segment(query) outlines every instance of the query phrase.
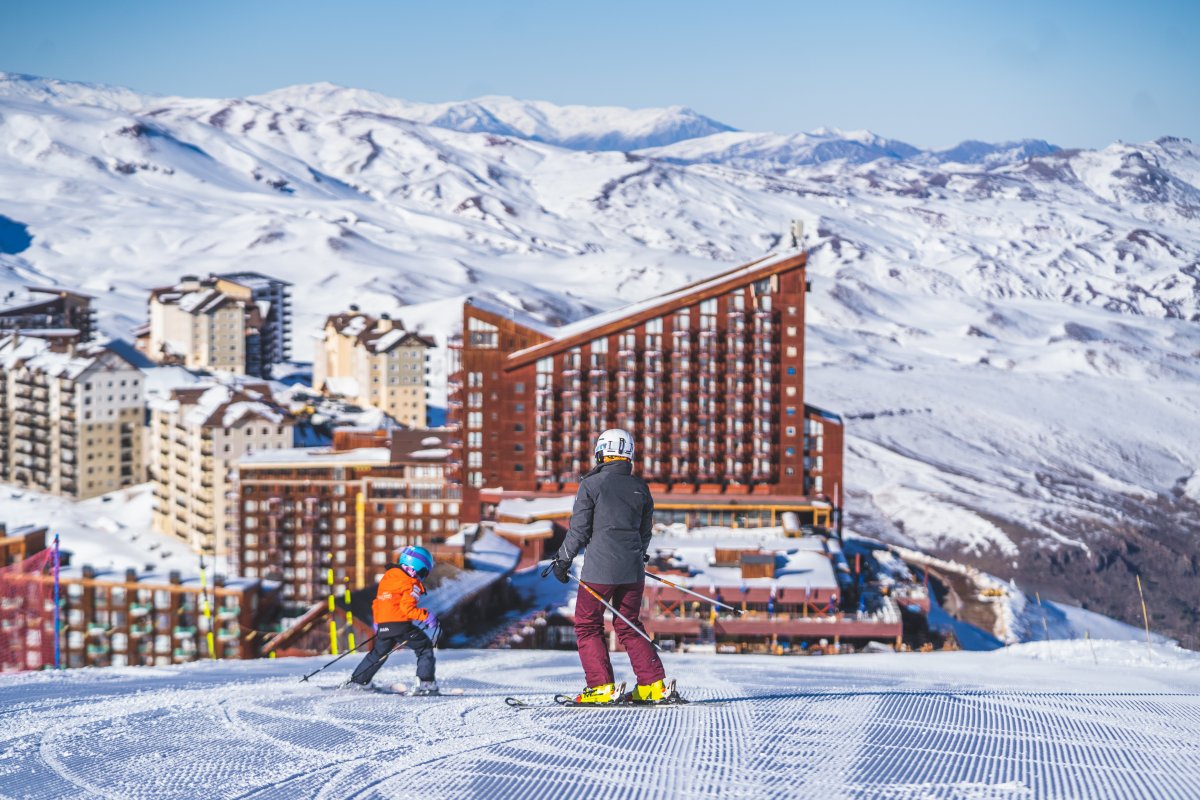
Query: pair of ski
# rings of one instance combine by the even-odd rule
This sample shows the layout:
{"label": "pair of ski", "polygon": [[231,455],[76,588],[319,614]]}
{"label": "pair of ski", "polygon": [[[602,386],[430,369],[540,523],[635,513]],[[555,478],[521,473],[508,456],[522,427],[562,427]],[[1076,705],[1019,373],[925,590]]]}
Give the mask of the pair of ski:
{"label": "pair of ski", "polygon": [[[451,689],[444,691],[422,692],[415,688],[410,689],[401,683],[387,685],[381,685],[371,684],[370,686],[362,687],[360,691],[370,693],[417,698],[428,697],[462,696],[465,692],[460,688]],[[344,689],[346,685],[342,684],[335,686],[321,688]]]}
{"label": "pair of ski", "polygon": [[560,694],[555,696],[552,702],[533,703],[514,697],[505,697],[505,704],[518,710],[552,708],[582,708],[599,710],[604,709],[639,709],[676,707],[688,704],[687,700],[683,699],[676,690],[673,680],[665,699],[657,702],[642,702],[625,699],[625,684],[621,684],[614,693],[619,699],[611,702],[599,703],[586,703],[577,701],[573,696]]}

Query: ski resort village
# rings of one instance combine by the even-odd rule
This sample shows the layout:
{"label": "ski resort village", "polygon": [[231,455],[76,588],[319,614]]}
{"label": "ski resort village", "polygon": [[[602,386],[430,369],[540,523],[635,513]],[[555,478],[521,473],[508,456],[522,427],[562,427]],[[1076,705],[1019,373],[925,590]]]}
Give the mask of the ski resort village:
{"label": "ski resort village", "polygon": [[429,106],[319,83],[231,101],[160,97],[0,72],[0,796],[18,798],[521,797],[1186,798],[1200,796],[1200,406],[1199,149],[1185,138],[1074,151],[1035,141],[925,151],[868,133],[745,134],[690,111],[563,107],[497,98]]}

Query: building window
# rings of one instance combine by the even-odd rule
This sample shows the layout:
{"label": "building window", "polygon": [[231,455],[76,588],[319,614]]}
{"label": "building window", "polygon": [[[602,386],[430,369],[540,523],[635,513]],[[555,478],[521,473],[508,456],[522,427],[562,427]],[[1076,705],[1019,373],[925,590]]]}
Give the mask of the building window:
{"label": "building window", "polygon": [[522,382],[516,382],[514,385],[514,394],[524,394],[525,388],[525,384]]}

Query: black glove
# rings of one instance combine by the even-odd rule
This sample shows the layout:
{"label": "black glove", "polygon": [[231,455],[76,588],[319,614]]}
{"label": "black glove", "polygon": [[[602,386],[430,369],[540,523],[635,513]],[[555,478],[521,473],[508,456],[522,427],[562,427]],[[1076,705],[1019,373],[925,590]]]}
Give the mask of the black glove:
{"label": "black glove", "polygon": [[565,584],[569,582],[569,574],[570,562],[555,559],[551,565],[551,570],[558,581]]}
{"label": "black glove", "polygon": [[648,564],[650,560],[650,556],[649,556],[648,552],[643,552],[643,560],[644,564]]}

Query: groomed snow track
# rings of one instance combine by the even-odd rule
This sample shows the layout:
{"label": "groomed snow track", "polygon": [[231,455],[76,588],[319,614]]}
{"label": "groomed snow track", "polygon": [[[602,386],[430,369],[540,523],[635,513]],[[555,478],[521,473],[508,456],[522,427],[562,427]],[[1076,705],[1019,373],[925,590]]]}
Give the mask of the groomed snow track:
{"label": "groomed snow track", "polygon": [[[722,699],[722,704],[602,712],[548,708],[517,711],[503,704],[509,694],[537,701],[580,682],[574,653],[525,651],[442,651],[438,678],[467,694],[426,699],[332,690],[348,670],[297,683],[320,659],[206,663],[179,668],[85,670],[0,677],[0,795],[23,798],[452,798],[783,798],[1193,798],[1200,794],[1200,662],[1182,653],[1103,643],[1093,652],[1064,641],[1043,652],[857,656],[819,659],[723,656],[667,656],[668,669],[693,701]],[[412,680],[412,663],[386,666],[384,680]]]}

